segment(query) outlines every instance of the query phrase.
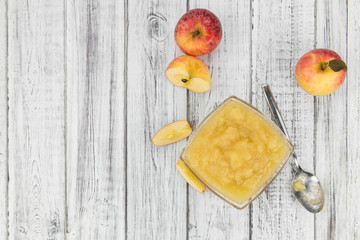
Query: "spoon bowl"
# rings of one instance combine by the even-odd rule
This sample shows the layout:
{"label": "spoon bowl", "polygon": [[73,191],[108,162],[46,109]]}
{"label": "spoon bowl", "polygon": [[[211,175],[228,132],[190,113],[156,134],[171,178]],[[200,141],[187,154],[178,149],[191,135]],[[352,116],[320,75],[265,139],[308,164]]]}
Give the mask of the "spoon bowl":
{"label": "spoon bowl", "polygon": [[324,194],[319,180],[316,176],[311,173],[305,171],[299,167],[297,172],[293,176],[291,188],[293,193],[298,200],[307,210],[311,212],[316,213],[321,211],[324,205]]}

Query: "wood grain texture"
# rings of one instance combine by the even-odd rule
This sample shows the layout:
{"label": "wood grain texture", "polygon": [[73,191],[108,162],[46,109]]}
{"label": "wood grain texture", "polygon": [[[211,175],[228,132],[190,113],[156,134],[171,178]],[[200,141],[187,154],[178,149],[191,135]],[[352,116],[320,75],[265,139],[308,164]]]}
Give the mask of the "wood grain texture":
{"label": "wood grain texture", "polygon": [[173,32],[177,21],[186,10],[186,1],[151,1],[144,0],[140,1],[128,1],[127,56],[127,155],[127,239],[186,239],[187,210],[186,199],[186,183],[177,172],[175,166],[185,141],[162,147],[154,146],[151,142],[152,137],[158,129],[173,121],[186,119],[186,90],[173,85],[165,78],[165,71],[168,65],[173,59],[181,54],[175,43]]}
{"label": "wood grain texture", "polygon": [[67,51],[66,63],[67,69],[67,98],[66,113],[67,127],[66,131],[67,149],[67,239],[125,239],[125,233],[125,127],[124,114],[125,108],[124,49],[124,2],[118,1],[99,1],[95,0],[75,1],[69,0],[66,4],[67,37],[66,41]]}
{"label": "wood grain texture", "polygon": [[[316,235],[317,239],[345,239],[347,230],[346,204],[347,202],[346,198],[351,197],[351,192],[347,192],[347,139],[346,135],[347,123],[347,85],[346,82],[334,93],[324,97],[316,97],[315,107],[316,163],[316,174],[320,178],[325,194],[325,204],[324,208],[320,213],[316,215]],[[332,49],[336,52],[346,61],[347,57],[347,5],[346,1],[331,0],[329,1],[317,1],[316,24],[316,47]]]}
{"label": "wood grain texture", "polygon": [[347,84],[347,163],[346,206],[346,229],[343,236],[343,239],[360,239],[360,222],[359,218],[360,210],[360,205],[359,201],[360,197],[360,181],[359,177],[360,167],[360,128],[359,124],[360,118],[360,40],[360,19],[359,15],[360,9],[360,2],[356,0],[348,0],[348,41],[347,62],[349,70],[347,73],[347,79],[345,84]]}
{"label": "wood grain texture", "polygon": [[0,239],[6,240],[8,235],[7,234],[8,226],[7,222],[8,218],[8,175],[7,146],[8,135],[7,122],[8,101],[7,100],[7,13],[6,0],[0,0]]}
{"label": "wood grain texture", "polygon": [[[82,0],[48,1],[0,0],[0,239],[48,240],[107,239],[166,239],[193,240],[214,239],[360,239],[360,183],[358,175],[360,171],[360,16],[360,2],[356,0],[302,0],[251,0],[247,1],[187,0],[177,1],[155,0],[120,1]],[[286,165],[278,177],[250,207],[240,211],[232,207],[208,191],[203,196],[189,187],[176,170],[175,165],[186,140],[164,147],[154,147],[151,142],[152,135],[164,125],[177,120],[188,119],[193,129],[214,108],[231,95],[235,95],[251,103],[269,116],[269,112],[260,88],[265,83],[269,84],[281,110],[301,164],[305,170],[316,173],[324,187],[326,199],[324,210],[316,215],[310,214],[297,203],[290,191],[290,164]],[[165,78],[165,69],[174,58],[183,54],[175,44],[173,33],[177,21],[188,8],[208,8],[219,17],[223,27],[223,39],[215,51],[200,58],[208,64],[212,78],[211,91],[199,95],[174,86]],[[349,70],[344,85],[330,96],[315,98],[304,92],[296,83],[294,71],[298,59],[309,50],[320,47],[335,50],[347,62]]]}
{"label": "wood grain texture", "polygon": [[[286,124],[290,137],[295,146],[300,164],[308,171],[313,171],[313,133],[314,129],[313,114],[313,98],[300,89],[295,79],[294,72],[295,66],[299,58],[306,52],[312,49],[314,45],[314,5],[312,0],[302,2],[286,0],[281,2],[277,1],[253,1],[252,61],[253,71],[252,77],[253,81],[252,88],[253,95],[252,100],[253,105],[257,107],[269,116],[269,112],[261,90],[261,85],[266,83],[270,86]],[[252,203],[252,239],[314,239],[314,216],[306,211],[295,199],[290,189],[291,179],[291,165],[288,163],[269,187]]]}
{"label": "wood grain texture", "polygon": [[64,239],[65,193],[65,183],[64,102],[64,7],[62,1],[54,2],[17,0],[8,2],[9,56],[8,60],[9,90],[9,218],[9,239]]}
{"label": "wood grain texture", "polygon": [[[251,49],[250,45],[251,37],[251,10],[249,1],[229,1],[225,4],[220,1],[192,0],[189,3],[190,9],[197,8],[204,8],[208,9],[217,15],[222,24],[223,36],[219,46],[211,53],[201,57],[210,69],[212,81],[210,91],[201,94],[189,92],[188,107],[189,115],[189,119],[192,126],[196,127],[204,117],[224,100],[233,94],[246,101],[250,101],[251,79]],[[189,194],[188,198],[189,208],[189,239],[214,239],[218,240],[225,239],[248,239],[250,226],[249,215],[249,208],[240,211],[222,200],[208,190],[203,196],[189,187]]]}

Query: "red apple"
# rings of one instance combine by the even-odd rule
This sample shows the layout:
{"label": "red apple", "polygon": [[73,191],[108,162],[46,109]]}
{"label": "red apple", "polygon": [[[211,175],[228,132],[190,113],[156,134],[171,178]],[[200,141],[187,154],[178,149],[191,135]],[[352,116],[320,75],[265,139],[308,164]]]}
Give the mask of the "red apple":
{"label": "red apple", "polygon": [[206,9],[193,9],[188,12],[181,17],[176,26],[175,31],[175,39],[177,44],[182,51],[188,55],[199,56],[212,52],[218,45],[221,40],[222,36],[222,29],[221,24],[218,18],[213,13]]}
{"label": "red apple", "polygon": [[331,50],[325,49],[317,49],[310,51],[301,57],[296,66],[295,73],[297,81],[301,88],[310,94],[316,96],[322,96],[330,94],[337,90],[341,86],[344,81],[346,74],[347,68],[346,64],[342,61],[341,57],[335,52]]}

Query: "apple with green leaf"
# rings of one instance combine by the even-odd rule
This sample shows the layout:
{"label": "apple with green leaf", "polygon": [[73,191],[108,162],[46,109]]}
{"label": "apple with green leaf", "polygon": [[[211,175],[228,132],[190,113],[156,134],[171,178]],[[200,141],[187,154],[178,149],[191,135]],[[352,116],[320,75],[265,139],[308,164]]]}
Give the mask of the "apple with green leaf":
{"label": "apple with green leaf", "polygon": [[295,73],[297,81],[301,88],[310,94],[316,96],[322,96],[330,94],[337,90],[343,83],[346,75],[347,67],[345,63],[337,53],[331,50],[327,49],[316,49],[311,51],[310,51],[301,57],[296,66]]}

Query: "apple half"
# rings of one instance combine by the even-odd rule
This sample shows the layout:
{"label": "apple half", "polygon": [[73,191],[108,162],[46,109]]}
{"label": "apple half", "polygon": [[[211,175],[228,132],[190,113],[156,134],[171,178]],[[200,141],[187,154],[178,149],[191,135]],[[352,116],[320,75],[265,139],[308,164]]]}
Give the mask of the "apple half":
{"label": "apple half", "polygon": [[167,145],[172,143],[177,142],[189,136],[192,132],[192,130],[187,120],[180,120],[169,124],[162,128],[158,131],[155,134],[152,139],[153,144],[159,146]]}
{"label": "apple half", "polygon": [[206,190],[206,188],[198,179],[186,166],[181,160],[178,160],[177,164],[176,162],[176,167],[181,176],[185,179],[187,183],[191,186],[197,191],[201,193],[204,193]]}
{"label": "apple half", "polygon": [[183,55],[173,60],[169,65],[165,73],[166,76],[169,81],[176,86],[186,88],[193,92],[200,93],[208,91],[210,88],[211,81],[210,72],[206,64],[199,58],[187,55]]}

